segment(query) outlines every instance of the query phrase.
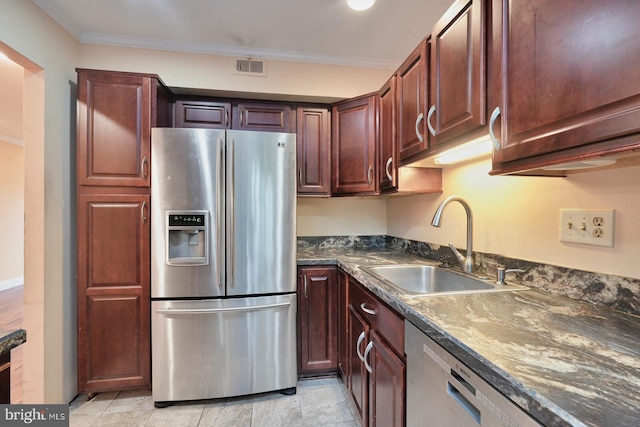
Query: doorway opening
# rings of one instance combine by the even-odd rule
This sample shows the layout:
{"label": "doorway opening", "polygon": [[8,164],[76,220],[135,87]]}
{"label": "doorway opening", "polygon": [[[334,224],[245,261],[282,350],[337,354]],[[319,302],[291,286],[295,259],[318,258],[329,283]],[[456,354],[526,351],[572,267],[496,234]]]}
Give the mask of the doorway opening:
{"label": "doorway opening", "polygon": [[[0,232],[3,236],[0,248],[0,313],[7,314],[7,320],[0,318],[0,329],[25,329],[27,333],[27,342],[11,351],[11,403],[38,401],[43,389],[42,379],[44,372],[44,271],[45,260],[44,207],[45,182],[44,177],[44,124],[45,82],[43,69],[7,45],[0,43],[0,87],[4,96],[0,100],[0,196],[3,201],[0,211]],[[7,263],[5,257],[11,259]]]}

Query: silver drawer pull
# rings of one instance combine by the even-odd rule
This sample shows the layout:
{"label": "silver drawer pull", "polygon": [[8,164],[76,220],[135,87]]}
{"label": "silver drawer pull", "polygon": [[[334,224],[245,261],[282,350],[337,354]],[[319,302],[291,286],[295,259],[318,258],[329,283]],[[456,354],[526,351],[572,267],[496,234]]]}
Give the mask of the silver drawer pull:
{"label": "silver drawer pull", "polygon": [[360,349],[361,344],[364,339],[366,335],[367,334],[363,331],[358,338],[357,342],[356,347],[357,354],[361,361],[364,361],[364,356],[361,354]]}
{"label": "silver drawer pull", "polygon": [[497,152],[501,149],[501,145],[500,141],[498,141],[493,130],[495,122],[500,115],[501,114],[500,109],[500,107],[496,107],[492,113],[490,118],[489,127],[489,133],[494,147]]}
{"label": "silver drawer pull", "polygon": [[375,315],[376,313],[375,309],[368,308],[366,305],[366,303],[362,303],[360,306],[361,309],[366,313],[370,315]]}
{"label": "silver drawer pull", "polygon": [[373,372],[372,368],[367,359],[369,354],[371,351],[373,347],[373,341],[370,341],[365,350],[364,359],[363,359],[365,366],[366,370],[370,373],[374,373]]}
{"label": "silver drawer pull", "polygon": [[436,132],[435,128],[431,125],[431,118],[436,111],[436,106],[432,105],[428,112],[427,119],[427,123],[428,129],[432,136],[436,136]]}

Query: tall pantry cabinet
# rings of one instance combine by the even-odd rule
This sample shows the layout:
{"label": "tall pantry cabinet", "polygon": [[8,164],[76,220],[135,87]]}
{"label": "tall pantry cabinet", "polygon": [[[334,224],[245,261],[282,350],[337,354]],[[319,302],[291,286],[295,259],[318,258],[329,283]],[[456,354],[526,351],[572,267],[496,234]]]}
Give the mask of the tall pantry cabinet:
{"label": "tall pantry cabinet", "polygon": [[78,69],[77,146],[78,332],[78,389],[82,394],[150,385],[150,204],[150,135],[152,127],[171,126],[171,93],[155,75]]}

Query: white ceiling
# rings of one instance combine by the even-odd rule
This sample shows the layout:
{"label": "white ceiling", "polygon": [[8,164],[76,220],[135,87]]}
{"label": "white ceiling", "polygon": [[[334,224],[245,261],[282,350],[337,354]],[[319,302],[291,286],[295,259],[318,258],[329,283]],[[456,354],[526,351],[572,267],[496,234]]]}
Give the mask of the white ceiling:
{"label": "white ceiling", "polygon": [[80,42],[269,59],[277,59],[395,69],[424,36],[428,34],[439,17],[443,15],[453,0],[377,0],[370,10],[358,12],[349,9],[345,0],[33,0]]}

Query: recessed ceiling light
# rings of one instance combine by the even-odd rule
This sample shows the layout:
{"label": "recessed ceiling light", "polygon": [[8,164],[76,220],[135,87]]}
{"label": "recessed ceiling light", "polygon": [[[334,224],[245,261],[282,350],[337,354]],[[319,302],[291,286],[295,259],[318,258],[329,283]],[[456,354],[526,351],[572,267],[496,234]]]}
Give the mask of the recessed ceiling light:
{"label": "recessed ceiling light", "polygon": [[375,0],[347,0],[348,6],[354,10],[360,11],[365,10],[369,8],[374,4]]}

